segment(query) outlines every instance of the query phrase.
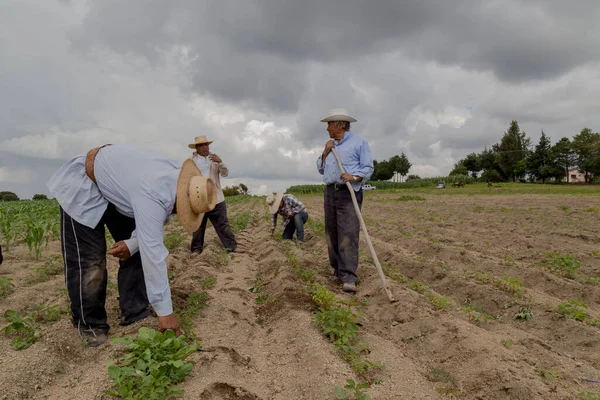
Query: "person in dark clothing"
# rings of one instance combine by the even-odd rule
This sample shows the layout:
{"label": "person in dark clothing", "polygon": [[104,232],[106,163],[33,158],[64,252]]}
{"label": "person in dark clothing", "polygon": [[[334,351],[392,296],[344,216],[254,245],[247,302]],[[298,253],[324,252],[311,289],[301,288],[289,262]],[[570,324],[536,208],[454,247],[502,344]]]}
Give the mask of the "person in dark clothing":
{"label": "person in dark clothing", "polygon": [[[334,277],[340,280],[343,284],[343,290],[347,292],[356,292],[359,241],[360,223],[346,182],[350,182],[360,208],[363,201],[362,184],[369,179],[374,170],[372,156],[367,142],[362,138],[350,133],[350,122],[356,122],[355,118],[350,117],[345,109],[331,109],[328,117],[320,121],[328,123],[327,130],[331,139],[326,144],[322,155],[317,158],[317,170],[323,177],[323,181],[326,185],[324,199],[325,226],[330,264],[334,271]],[[332,151],[334,147],[340,159],[345,172],[343,174]]]}

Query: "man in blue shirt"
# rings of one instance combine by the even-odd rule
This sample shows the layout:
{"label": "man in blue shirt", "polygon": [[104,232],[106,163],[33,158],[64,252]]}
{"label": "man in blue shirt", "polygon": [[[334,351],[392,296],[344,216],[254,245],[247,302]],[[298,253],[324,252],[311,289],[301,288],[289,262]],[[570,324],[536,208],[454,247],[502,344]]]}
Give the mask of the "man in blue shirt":
{"label": "man in blue shirt", "polygon": [[[367,142],[362,138],[350,133],[350,123],[357,120],[348,115],[347,109],[331,109],[327,117],[320,121],[327,123],[327,130],[331,139],[326,144],[322,154],[317,160],[317,169],[323,176],[323,181],[326,185],[324,199],[325,228],[327,239],[330,264],[334,270],[334,277],[343,283],[343,290],[352,293],[356,292],[360,224],[346,182],[350,182],[360,208],[363,201],[362,184],[369,179],[374,170],[372,156]],[[331,151],[334,147],[340,159],[345,172],[340,171],[336,158]]]}
{"label": "man in blue shirt", "polygon": [[107,281],[105,224],[116,243],[108,253],[119,258],[118,286],[122,325],[129,325],[150,315],[149,304],[157,314],[159,330],[171,329],[180,334],[179,323],[173,312],[166,262],[168,252],[163,243],[163,226],[173,214],[177,213],[182,226],[190,233],[197,229],[205,213],[215,207],[216,187],[209,178],[203,176],[190,158],[181,165],[157,153],[132,145],[107,145],[80,155],[64,164],[48,182],[48,188],[60,205],[62,253],[65,265],[65,280],[71,302],[72,321],[89,346],[97,346],[105,342],[109,327],[105,307]]}

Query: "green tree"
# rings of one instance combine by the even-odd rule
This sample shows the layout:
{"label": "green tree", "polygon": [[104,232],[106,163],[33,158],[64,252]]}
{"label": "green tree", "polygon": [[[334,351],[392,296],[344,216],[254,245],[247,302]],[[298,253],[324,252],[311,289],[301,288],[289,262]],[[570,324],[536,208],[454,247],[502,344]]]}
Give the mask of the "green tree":
{"label": "green tree", "polygon": [[[556,143],[552,146],[551,151],[550,157],[552,161],[552,164],[562,169],[562,177],[566,177],[568,184],[569,180],[569,169],[576,164],[576,157],[573,151],[571,141],[567,137],[563,137]],[[563,178],[557,179],[557,180],[561,181]]]}
{"label": "green tree", "polygon": [[379,162],[375,160],[374,163],[374,171],[370,179],[370,180],[375,181],[385,181],[389,180],[393,177],[394,173],[392,166],[389,161],[385,160]]}
{"label": "green tree", "polygon": [[509,129],[505,132],[500,143],[493,146],[493,148],[498,154],[498,162],[501,169],[506,177],[514,181],[524,176],[525,170],[519,164],[520,161],[525,159],[528,154],[530,145],[530,141],[525,132],[520,130],[517,121],[512,120]]}
{"label": "green tree", "polygon": [[248,188],[245,184],[241,183],[238,185],[240,190],[241,194],[247,194],[249,193],[249,189]]}
{"label": "green tree", "polygon": [[48,197],[44,194],[35,194],[32,198],[32,200],[48,200]]}
{"label": "green tree", "polygon": [[400,156],[395,156],[389,161],[392,163],[394,171],[400,175],[404,178],[408,173],[412,165],[409,161],[405,154],[402,152]]}
{"label": "green tree", "polygon": [[455,175],[468,175],[468,171],[467,167],[463,164],[462,163],[458,163],[456,164],[455,164],[454,168],[449,174],[450,176]]}
{"label": "green tree", "polygon": [[9,191],[1,191],[0,194],[0,201],[16,201],[20,200],[18,196],[14,193]]}
{"label": "green tree", "polygon": [[574,136],[572,143],[572,147],[576,157],[576,162],[580,171],[584,174],[586,183],[591,182],[592,178],[595,160],[596,157],[600,156],[600,133],[594,133],[588,128],[584,128],[578,135]]}
{"label": "green tree", "polygon": [[539,142],[535,147],[534,151],[530,152],[527,156],[525,165],[527,173],[531,176],[532,180],[536,181],[540,179],[545,183],[546,179],[550,177],[551,168],[545,168],[551,166],[551,145],[550,138],[548,138],[542,130]]}
{"label": "green tree", "polygon": [[464,165],[474,178],[478,177],[477,176],[477,173],[482,169],[481,166],[481,162],[480,155],[476,153],[470,153],[462,160],[462,164]]}

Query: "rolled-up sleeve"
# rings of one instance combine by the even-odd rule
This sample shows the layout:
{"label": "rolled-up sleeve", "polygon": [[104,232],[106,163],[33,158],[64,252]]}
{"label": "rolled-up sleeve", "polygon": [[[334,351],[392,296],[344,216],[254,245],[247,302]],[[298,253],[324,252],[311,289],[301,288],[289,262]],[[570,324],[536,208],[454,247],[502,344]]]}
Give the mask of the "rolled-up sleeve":
{"label": "rolled-up sleeve", "polygon": [[371,176],[374,170],[372,155],[368,144],[365,140],[359,148],[359,171],[354,174],[363,177],[363,181],[367,181]]}
{"label": "rolled-up sleeve", "polygon": [[128,239],[124,240],[124,241],[127,246],[131,256],[132,256],[139,251],[139,247],[136,230],[134,230],[131,235],[130,239]]}
{"label": "rolled-up sleeve", "polygon": [[220,176],[227,177],[229,172],[228,169],[227,165],[223,163],[219,163],[219,172]]}
{"label": "rolled-up sleeve", "polygon": [[318,157],[316,164],[318,172],[322,175],[324,175],[324,163],[321,154],[321,156]]}
{"label": "rolled-up sleeve", "polygon": [[169,251],[164,247],[163,236],[163,224],[168,216],[167,212],[161,204],[148,198],[143,197],[132,201],[134,211],[139,248],[147,291],[148,299],[158,316],[165,316],[173,313],[172,303],[168,276],[166,259]]}

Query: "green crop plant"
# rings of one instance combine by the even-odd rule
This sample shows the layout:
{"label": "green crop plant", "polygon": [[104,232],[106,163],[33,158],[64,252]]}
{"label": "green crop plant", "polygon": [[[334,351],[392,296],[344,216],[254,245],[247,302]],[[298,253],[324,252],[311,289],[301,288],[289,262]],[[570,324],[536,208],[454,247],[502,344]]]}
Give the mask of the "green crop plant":
{"label": "green crop plant", "polygon": [[524,306],[520,307],[519,312],[515,314],[514,319],[516,320],[523,321],[527,321],[531,320],[534,316],[533,312],[532,311],[529,307]]}
{"label": "green crop plant", "polygon": [[324,310],[332,310],[336,306],[337,300],[335,294],[327,289],[326,287],[317,283],[315,283],[311,286],[310,291],[312,296],[312,300],[317,304],[317,306]]}
{"label": "green crop plant", "polygon": [[518,297],[522,296],[524,292],[524,288],[523,284],[520,279],[521,278],[515,277],[509,277],[508,275],[504,275],[504,280],[499,280],[499,286],[505,291],[514,295]]}
{"label": "green crop plant", "polygon": [[41,253],[41,248],[46,236],[46,229],[45,223],[33,220],[28,220],[26,223],[27,228],[24,240],[29,250],[30,256],[35,260],[39,260]]}
{"label": "green crop plant", "polygon": [[320,237],[325,237],[325,225],[323,220],[319,219],[314,219],[310,218],[306,223],[305,225],[309,230],[315,234]]}
{"label": "green crop plant", "polygon": [[24,315],[12,310],[7,310],[4,315],[5,320],[10,323],[2,330],[5,336],[12,338],[11,347],[15,350],[21,350],[26,349],[36,342],[42,333],[33,319],[30,315]]}
{"label": "green crop plant", "polygon": [[581,300],[574,300],[570,299],[566,302],[558,305],[558,313],[565,316],[582,322],[589,318],[589,314],[585,310],[588,306]]}
{"label": "green crop plant", "polygon": [[249,211],[245,211],[238,214],[237,214],[230,218],[230,223],[235,233],[239,233],[240,232],[246,228],[250,220],[252,213]]}
{"label": "green crop plant", "polygon": [[420,196],[407,195],[403,195],[395,199],[395,201],[405,202],[410,201],[425,201],[426,199]]}
{"label": "green crop plant", "polygon": [[169,232],[171,233],[167,233],[164,237],[164,244],[168,251],[171,252],[181,245],[186,237],[186,236],[178,232]]}
{"label": "green crop plant", "polygon": [[112,344],[125,344],[126,353],[108,367],[108,374],[113,382],[112,389],[103,391],[106,395],[128,399],[149,399],[171,399],[183,395],[183,390],[175,384],[183,381],[192,371],[194,363],[185,361],[187,357],[198,350],[200,346],[187,344],[184,336],[176,337],[172,330],[167,330],[164,334],[152,329],[141,327],[135,339],[129,337],[113,339]]}
{"label": "green crop plant", "polygon": [[581,267],[580,261],[576,258],[569,254],[551,253],[545,253],[546,259],[543,263],[543,266],[552,272],[560,274],[570,279],[574,279],[576,275],[577,270]]}
{"label": "green crop plant", "polygon": [[4,298],[8,296],[14,292],[14,285],[12,282],[12,278],[0,276],[0,299]]}
{"label": "green crop plant", "polygon": [[365,383],[357,383],[353,380],[350,379],[346,381],[346,384],[343,388],[338,386],[335,387],[335,392],[338,399],[371,400],[372,398],[368,394],[364,393],[364,389],[369,389],[371,384]]}

